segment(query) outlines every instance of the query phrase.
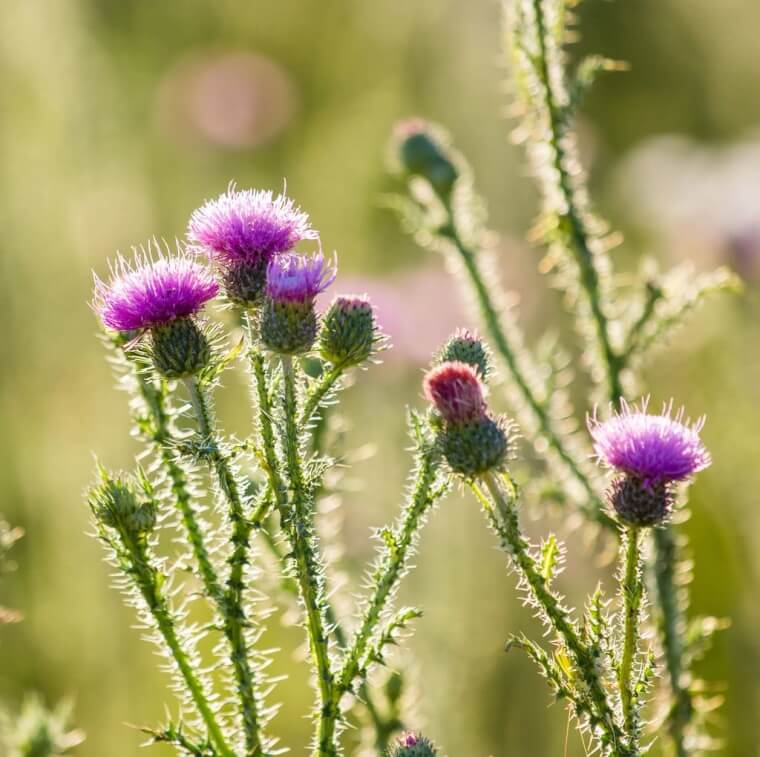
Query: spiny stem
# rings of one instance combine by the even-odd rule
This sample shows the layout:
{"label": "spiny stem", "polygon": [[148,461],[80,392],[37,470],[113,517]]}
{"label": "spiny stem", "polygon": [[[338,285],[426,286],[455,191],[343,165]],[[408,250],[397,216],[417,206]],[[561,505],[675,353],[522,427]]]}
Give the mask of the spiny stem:
{"label": "spiny stem", "polygon": [[307,396],[302,410],[300,423],[302,428],[307,428],[312,421],[314,415],[318,409],[321,402],[336,384],[346,370],[344,365],[339,364],[335,365],[330,365],[329,369],[321,375],[318,382],[312,389]]}
{"label": "spiny stem", "polygon": [[483,495],[476,482],[472,487],[483,505],[494,529],[503,542],[503,547],[524,579],[547,622],[564,642],[588,690],[591,706],[589,710],[594,722],[592,723],[604,732],[608,745],[614,750],[610,753],[622,757],[634,757],[635,753],[627,748],[621,730],[617,724],[605,690],[597,672],[595,659],[591,652],[581,640],[575,624],[562,606],[560,599],[550,588],[539,567],[529,551],[529,545],[521,533],[518,517],[512,500],[506,496],[494,473],[490,472],[481,477],[490,495],[490,500]]}
{"label": "spiny stem", "polygon": [[360,625],[355,633],[344,659],[335,691],[336,704],[344,693],[350,689],[359,671],[373,633],[379,624],[383,612],[406,566],[407,558],[426,515],[442,492],[436,496],[432,489],[438,469],[439,452],[433,445],[425,447],[419,451],[416,476],[412,493],[402,513],[400,524],[388,538],[392,540],[392,545],[388,543],[382,562],[373,575],[373,593],[367,602]]}
{"label": "spiny stem", "polygon": [[623,623],[624,627],[623,646],[618,673],[618,679],[622,709],[626,732],[632,747],[637,749],[638,729],[631,680],[633,662],[638,650],[639,636],[639,628],[643,590],[641,568],[640,540],[641,536],[640,528],[628,527],[624,535],[625,554],[621,588],[623,603]]}
{"label": "spiny stem", "polygon": [[228,746],[201,684],[197,678],[176,633],[176,622],[170,611],[167,599],[159,587],[156,571],[150,561],[145,540],[122,530],[120,535],[130,562],[130,572],[174,660],[195,705],[208,730],[210,738],[222,757],[235,757],[234,753]]}
{"label": "spiny stem", "polygon": [[496,297],[479,266],[475,252],[462,239],[456,227],[452,208],[448,206],[449,223],[439,232],[453,244],[460,257],[475,293],[484,325],[489,335],[511,376],[517,390],[530,413],[541,437],[545,439],[564,475],[569,475],[581,488],[588,499],[581,508],[590,518],[609,528],[614,528],[614,523],[607,515],[592,483],[579,462],[569,451],[561,434],[556,430],[544,403],[540,401],[518,358],[519,348],[511,342],[508,331],[504,327],[495,303]]}
{"label": "spiny stem", "polygon": [[562,85],[560,76],[552,76],[550,69],[550,56],[560,56],[556,43],[550,40],[544,11],[543,0],[532,0],[539,54],[536,59],[539,80],[544,90],[544,101],[549,131],[547,145],[552,153],[552,176],[556,177],[555,189],[560,199],[559,206],[551,209],[557,213],[560,224],[560,231],[578,267],[580,288],[590,312],[605,374],[607,393],[613,403],[617,403],[623,395],[620,359],[612,344],[608,319],[603,308],[600,278],[595,259],[594,241],[587,228],[584,216],[586,211],[579,200],[570,166],[577,164],[573,146],[568,140],[567,119],[561,102],[567,100],[565,92],[559,98],[555,90]]}
{"label": "spiny stem", "polygon": [[229,458],[221,449],[211,409],[204,389],[195,377],[185,381],[198,422],[200,436],[210,463],[217,476],[219,487],[228,504],[228,513],[232,527],[232,539],[233,549],[228,561],[230,568],[223,600],[220,608],[224,621],[224,632],[230,646],[230,658],[235,673],[248,754],[257,756],[265,754],[261,739],[254,671],[250,663],[245,631],[248,622],[243,604],[244,580],[244,568],[248,561],[247,553],[252,524],[246,520],[239,488]]}
{"label": "spiny stem", "polygon": [[326,596],[323,572],[314,542],[312,505],[306,492],[301,460],[296,382],[292,360],[289,356],[282,356],[283,382],[283,407],[285,422],[285,454],[290,488],[293,498],[292,509],[286,529],[291,541],[300,591],[306,614],[308,636],[320,697],[320,712],[317,728],[317,740],[315,754],[326,757],[335,757],[337,752],[335,733],[338,711],[333,693],[334,679],[329,656],[329,644],[324,614]]}

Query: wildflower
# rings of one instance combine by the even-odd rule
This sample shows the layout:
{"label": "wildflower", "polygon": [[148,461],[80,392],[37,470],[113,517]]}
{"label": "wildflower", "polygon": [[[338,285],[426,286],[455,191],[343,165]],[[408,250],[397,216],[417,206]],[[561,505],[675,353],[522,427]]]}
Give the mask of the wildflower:
{"label": "wildflower", "polygon": [[290,251],[299,241],[318,238],[317,232],[311,228],[308,216],[283,194],[275,195],[270,191],[258,190],[237,191],[234,184],[230,184],[228,191],[215,200],[209,201],[191,215],[188,227],[188,238],[193,248],[204,253],[221,269],[225,291],[231,300],[244,306],[251,306],[259,303],[266,284],[267,267],[275,256]]}
{"label": "wildflower", "polygon": [[608,499],[621,519],[632,525],[647,526],[661,522],[671,510],[674,497],[674,484],[687,479],[710,465],[711,459],[699,435],[704,423],[703,418],[694,423],[684,420],[684,410],[680,410],[673,416],[671,402],[660,415],[647,414],[645,401],[640,408],[624,404],[621,412],[603,423],[591,418],[589,425],[597,457],[602,464],[616,471],[618,475],[608,491]]}
{"label": "wildflower", "polygon": [[341,295],[335,298],[324,316],[319,338],[320,352],[323,359],[335,365],[349,366],[361,364],[369,358],[381,337],[376,326],[373,308],[367,296]]}
{"label": "wildflower", "polygon": [[509,448],[508,432],[511,426],[502,419],[494,420],[490,415],[484,398],[483,387],[476,371],[472,366],[462,362],[446,362],[428,371],[424,381],[425,396],[432,403],[440,417],[439,439],[444,455],[452,470],[466,477],[473,477],[501,467],[507,459]]}
{"label": "wildflower", "polygon": [[434,744],[428,739],[418,733],[406,732],[399,736],[390,754],[390,757],[435,757],[438,751]]}
{"label": "wildflower", "polygon": [[452,160],[444,138],[422,119],[412,118],[398,123],[394,130],[394,138],[396,158],[403,171],[410,176],[418,176],[428,180],[436,193],[443,201],[447,201],[459,176],[459,171]]}
{"label": "wildflower", "polygon": [[316,296],[325,290],[335,279],[336,267],[334,262],[326,262],[323,255],[319,253],[309,257],[292,253],[273,257],[268,266],[265,302],[262,315],[261,328],[262,341],[270,350],[283,354],[298,354],[308,351],[313,345],[317,335],[318,325],[314,304]]}
{"label": "wildflower", "polygon": [[149,253],[137,253],[132,264],[120,256],[113,267],[111,279],[106,283],[96,277],[93,306],[105,327],[122,333],[129,332],[139,337],[146,331],[150,333],[153,357],[156,367],[162,375],[172,379],[192,375],[206,365],[210,357],[210,348],[206,337],[194,318],[207,302],[216,296],[219,288],[210,271],[185,254],[152,259]]}
{"label": "wildflower", "polygon": [[466,329],[458,329],[435,356],[434,362],[438,364],[449,362],[460,362],[465,363],[473,367],[482,381],[487,381],[491,368],[491,358],[490,351],[478,335]]}

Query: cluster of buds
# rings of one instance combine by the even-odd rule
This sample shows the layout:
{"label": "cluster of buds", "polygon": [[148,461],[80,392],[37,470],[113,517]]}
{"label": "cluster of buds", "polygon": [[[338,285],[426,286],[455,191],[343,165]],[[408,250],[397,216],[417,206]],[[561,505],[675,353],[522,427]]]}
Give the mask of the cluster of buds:
{"label": "cluster of buds", "polygon": [[646,414],[646,402],[639,408],[623,403],[621,412],[614,414],[608,421],[600,422],[594,417],[588,422],[597,457],[602,464],[617,473],[607,492],[608,502],[620,520],[627,525],[635,527],[655,526],[666,520],[673,507],[676,486],[710,465],[710,456],[699,436],[705,419],[700,419],[695,424],[684,420],[684,413],[682,409],[673,416],[672,405],[667,405],[660,415]]}
{"label": "cluster of buds", "polygon": [[395,744],[389,753],[389,757],[434,757],[439,752],[432,741],[418,733],[410,732],[405,732],[398,737]]}
{"label": "cluster of buds", "polygon": [[503,467],[509,455],[511,425],[505,418],[493,418],[485,401],[485,388],[480,375],[487,375],[488,365],[486,349],[476,337],[466,332],[457,332],[439,354],[445,358],[456,356],[458,360],[447,359],[434,367],[425,375],[424,392],[436,411],[435,421],[439,429],[439,442],[444,456],[453,471],[469,479]]}
{"label": "cluster of buds", "polygon": [[[216,297],[220,289],[215,272],[228,301],[243,309],[255,309],[262,345],[281,355],[300,355],[312,350],[319,335],[319,351],[324,360],[344,368],[360,364],[368,359],[382,339],[368,298],[355,296],[337,297],[324,318],[321,333],[315,300],[333,282],[337,273],[334,260],[326,260],[321,252],[308,256],[295,253],[292,248],[301,241],[319,239],[307,216],[289,198],[266,191],[236,191],[232,184],[227,192],[193,212],[188,227],[189,248],[169,257],[156,248],[135,255],[131,263],[119,257],[106,283],[96,277],[93,307],[106,328],[115,332],[121,345],[129,345],[147,335],[154,364],[159,374],[172,380],[196,375],[210,362],[212,352],[206,327],[198,315],[208,301]],[[207,257],[213,267],[205,267],[198,259],[198,252]]]}

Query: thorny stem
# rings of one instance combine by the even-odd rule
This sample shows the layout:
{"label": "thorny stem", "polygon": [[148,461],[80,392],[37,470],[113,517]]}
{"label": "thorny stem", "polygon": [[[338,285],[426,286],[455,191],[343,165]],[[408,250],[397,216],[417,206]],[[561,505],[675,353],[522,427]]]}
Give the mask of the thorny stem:
{"label": "thorny stem", "polygon": [[243,604],[244,582],[244,570],[248,560],[247,552],[252,526],[246,519],[239,487],[228,456],[222,451],[216,432],[211,409],[204,389],[195,377],[185,380],[198,423],[200,439],[209,462],[216,473],[219,487],[228,504],[228,513],[232,526],[232,536],[233,550],[228,559],[230,570],[221,608],[224,621],[224,631],[231,649],[231,661],[235,674],[246,741],[247,753],[256,757],[265,753],[261,739],[254,671],[250,663],[248,646],[245,633],[249,624]]}
{"label": "thorny stem", "polygon": [[290,539],[295,562],[298,583],[306,615],[309,643],[316,675],[321,705],[317,733],[316,754],[326,757],[336,757],[337,751],[335,736],[338,710],[334,698],[334,679],[329,656],[329,643],[325,620],[325,594],[324,579],[314,541],[311,509],[313,505],[309,500],[303,475],[299,439],[297,393],[292,359],[288,356],[282,356],[283,382],[283,409],[285,421],[285,452],[290,491],[293,497],[292,512],[288,514],[288,522],[285,529]]}
{"label": "thorny stem", "polygon": [[442,492],[435,492],[431,489],[435,481],[438,467],[438,451],[433,445],[420,449],[415,482],[411,495],[401,517],[400,525],[390,537],[393,543],[387,547],[383,561],[373,576],[374,592],[366,604],[360,625],[354,635],[340,671],[335,692],[336,703],[350,687],[362,667],[362,663],[373,633],[377,627],[388,600],[392,594],[405,568],[407,557],[426,515]]}
{"label": "thorny stem", "polygon": [[635,757],[636,753],[626,746],[621,730],[617,724],[605,690],[597,672],[595,659],[591,652],[581,640],[576,626],[562,605],[560,599],[552,590],[529,551],[529,544],[521,533],[518,517],[511,497],[507,496],[494,473],[490,472],[481,477],[490,495],[490,499],[485,497],[477,484],[473,484],[474,491],[483,504],[492,526],[502,541],[502,545],[527,585],[546,620],[564,642],[587,688],[590,701],[589,714],[592,719],[592,725],[604,732],[604,740],[615,756],[622,757]]}
{"label": "thorny stem", "polygon": [[578,462],[567,448],[561,436],[555,429],[546,407],[538,398],[518,359],[518,350],[511,342],[495,304],[496,298],[478,264],[476,254],[463,240],[456,227],[452,208],[447,203],[448,224],[439,232],[453,244],[460,257],[475,293],[485,327],[511,375],[518,392],[529,409],[540,434],[556,457],[565,474],[569,474],[581,488],[588,499],[581,508],[589,518],[609,528],[614,528],[614,523],[606,514],[600,499],[591,481]]}
{"label": "thorny stem", "polygon": [[313,417],[323,400],[328,394],[346,370],[346,366],[341,364],[330,365],[329,370],[325,371],[320,377],[318,382],[306,397],[301,415],[301,427],[306,428],[311,424]]}
{"label": "thorny stem", "polygon": [[641,532],[637,527],[627,527],[624,538],[625,548],[625,559],[621,590],[623,597],[624,612],[623,623],[624,629],[623,646],[618,673],[618,679],[625,729],[632,747],[637,748],[638,732],[637,719],[631,681],[633,662],[638,650],[640,614],[643,591],[640,548]]}
{"label": "thorny stem", "polygon": [[174,660],[195,705],[209,732],[209,737],[222,757],[235,757],[234,753],[228,746],[201,684],[195,674],[176,633],[176,622],[170,611],[168,603],[158,584],[156,571],[150,562],[144,538],[120,529],[120,535],[130,561],[130,572]]}

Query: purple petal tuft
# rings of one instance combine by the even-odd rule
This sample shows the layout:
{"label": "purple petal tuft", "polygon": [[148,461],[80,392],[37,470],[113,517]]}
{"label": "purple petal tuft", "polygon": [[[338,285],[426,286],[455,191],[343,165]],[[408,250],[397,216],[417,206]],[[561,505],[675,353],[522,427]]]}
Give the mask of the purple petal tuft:
{"label": "purple petal tuft", "polygon": [[322,252],[309,257],[291,253],[275,256],[268,265],[266,294],[271,299],[278,301],[303,302],[314,298],[332,284],[336,276],[336,264],[325,260]]}

